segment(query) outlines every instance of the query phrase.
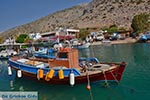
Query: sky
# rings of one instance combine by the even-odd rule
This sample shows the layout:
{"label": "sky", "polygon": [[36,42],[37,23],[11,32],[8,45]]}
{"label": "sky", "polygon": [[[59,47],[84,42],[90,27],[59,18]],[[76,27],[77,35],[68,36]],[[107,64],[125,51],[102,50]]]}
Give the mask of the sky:
{"label": "sky", "polygon": [[31,22],[48,15],[49,14],[51,14],[57,11],[63,10],[63,9],[72,7],[73,6],[84,3],[87,3],[93,0],[0,0],[0,32],[2,32],[15,27],[21,25]]}

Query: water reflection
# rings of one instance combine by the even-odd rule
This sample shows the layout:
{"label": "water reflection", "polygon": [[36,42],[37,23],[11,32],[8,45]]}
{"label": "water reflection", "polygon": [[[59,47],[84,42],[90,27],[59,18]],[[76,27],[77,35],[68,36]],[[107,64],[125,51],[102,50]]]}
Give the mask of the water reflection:
{"label": "water reflection", "polygon": [[12,79],[10,82],[10,86],[11,90],[14,90],[14,81]]}
{"label": "water reflection", "polygon": [[[93,96],[94,100],[101,100],[99,99],[106,100],[133,100],[133,99],[137,100],[141,100],[141,99],[145,100],[149,100],[149,96],[150,88],[149,83],[150,85],[150,80],[149,82],[150,77],[149,72],[150,74],[150,66],[149,68],[150,62],[150,44],[123,44],[121,45],[101,46],[93,46],[88,49],[84,49],[79,51],[80,57],[96,57],[101,61],[105,61],[112,62],[110,61],[116,62],[125,61],[127,62],[127,66],[124,74],[120,84],[115,86],[111,88],[101,87],[101,84],[95,84],[95,83],[91,85],[91,89]],[[8,90],[15,91],[38,91],[39,96],[39,100],[86,100],[90,100],[90,94],[88,90],[87,92],[86,85],[88,84],[76,85],[72,88],[69,84],[67,85],[53,85],[42,83],[37,82],[39,81],[34,81],[24,78],[25,77],[19,78],[15,78],[15,73],[16,73],[13,69],[13,75],[9,76],[7,72],[7,62],[0,62],[0,90],[3,91],[10,91]]]}
{"label": "water reflection", "polygon": [[0,86],[0,90],[11,90],[13,87],[12,83],[15,79],[15,71],[13,71],[14,74],[10,76],[8,75],[7,62],[8,61],[3,60],[5,61],[0,61],[0,83],[2,83]]}
{"label": "water reflection", "polygon": [[90,57],[90,49],[88,48],[84,49],[80,49],[79,52],[80,57]]}
{"label": "water reflection", "polygon": [[[16,78],[15,83],[14,81],[15,87],[15,91],[38,91],[39,96],[39,100],[45,100],[43,99],[48,100],[81,100],[79,99],[84,97],[82,96],[86,96],[90,94],[89,93],[86,89],[86,84],[80,85],[76,85],[73,87],[72,88],[69,84],[67,85],[52,85],[44,83],[39,83],[41,82],[31,80],[29,81],[28,79],[24,78]],[[84,94],[80,95],[79,94],[79,90]],[[83,99],[85,100],[89,100],[89,98],[87,99]],[[66,97],[68,98],[63,98]]]}

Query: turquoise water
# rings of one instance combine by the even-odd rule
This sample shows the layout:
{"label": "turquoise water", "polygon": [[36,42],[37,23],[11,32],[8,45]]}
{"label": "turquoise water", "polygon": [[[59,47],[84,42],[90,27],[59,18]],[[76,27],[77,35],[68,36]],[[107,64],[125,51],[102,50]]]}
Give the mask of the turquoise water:
{"label": "turquoise water", "polygon": [[[145,100],[149,100],[150,94],[150,44],[146,43],[144,44],[123,44],[119,45],[101,46],[103,45],[95,46],[91,46],[90,49],[80,50],[80,56],[85,57],[92,57],[96,56],[100,61],[117,62],[119,62],[123,61],[127,62],[127,66],[120,84],[118,85],[114,85],[109,87],[105,87],[101,84],[97,83],[93,83],[91,86],[91,90],[93,98],[93,100],[141,100],[141,99]],[[51,85],[40,83],[22,78],[21,79],[15,78],[15,75],[11,76],[11,77],[7,75],[7,62],[5,61],[1,61],[0,64],[1,64],[0,69],[0,91],[38,91],[39,100],[92,100],[90,94],[90,93],[86,88],[87,84],[77,85],[76,85],[72,87],[68,84],[69,85]],[[15,73],[15,71],[12,72]]]}

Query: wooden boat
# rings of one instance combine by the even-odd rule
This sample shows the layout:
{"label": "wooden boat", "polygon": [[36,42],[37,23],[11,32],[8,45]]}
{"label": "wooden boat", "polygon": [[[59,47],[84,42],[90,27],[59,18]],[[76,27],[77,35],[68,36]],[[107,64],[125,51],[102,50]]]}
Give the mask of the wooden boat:
{"label": "wooden boat", "polygon": [[[113,81],[118,82],[121,80],[126,64],[125,62],[117,63],[105,63],[99,62],[97,58],[82,58],[78,59],[78,51],[77,49],[67,48],[61,48],[56,57],[57,58],[49,59],[44,59],[45,61],[47,60],[47,62],[45,62],[39,58],[37,59],[39,60],[31,59],[33,60],[23,58],[15,57],[10,58],[8,61],[9,67],[8,71],[11,71],[11,68],[13,68],[17,70],[17,73],[18,77],[26,77],[30,79],[36,80],[40,82],[45,82],[51,84],[72,84],[70,85],[85,83],[89,82],[108,81]],[[9,76],[10,75],[14,73],[9,72]]]}

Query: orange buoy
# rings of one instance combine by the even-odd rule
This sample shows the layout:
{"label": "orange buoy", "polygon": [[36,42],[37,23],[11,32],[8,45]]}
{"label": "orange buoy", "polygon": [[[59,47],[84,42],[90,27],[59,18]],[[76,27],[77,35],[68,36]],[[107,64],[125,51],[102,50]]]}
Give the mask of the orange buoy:
{"label": "orange buoy", "polygon": [[91,89],[90,85],[87,85],[87,90],[90,90]]}
{"label": "orange buoy", "polygon": [[59,79],[64,79],[64,74],[62,69],[61,68],[58,72],[59,76]]}
{"label": "orange buoy", "polygon": [[47,73],[47,77],[50,78],[54,77],[53,76],[55,71],[52,69]]}
{"label": "orange buoy", "polygon": [[40,79],[44,77],[44,71],[41,69],[39,69],[37,75],[38,78]]}

